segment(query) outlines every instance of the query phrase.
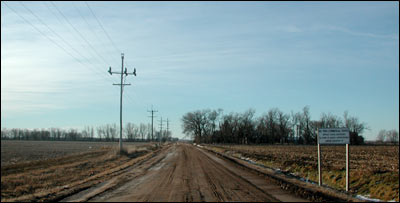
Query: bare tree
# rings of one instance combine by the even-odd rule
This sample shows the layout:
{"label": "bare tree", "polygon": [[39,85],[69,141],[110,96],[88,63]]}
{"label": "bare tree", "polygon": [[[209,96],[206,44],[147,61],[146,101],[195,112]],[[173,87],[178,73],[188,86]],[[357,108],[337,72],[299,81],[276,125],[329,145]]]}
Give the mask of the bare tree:
{"label": "bare tree", "polygon": [[387,141],[391,143],[398,143],[399,141],[399,135],[397,131],[398,130],[393,130],[395,129],[388,131],[386,137]]}
{"label": "bare tree", "polygon": [[253,117],[255,113],[255,111],[254,109],[250,109],[241,114],[239,129],[240,137],[239,143],[244,144],[248,144],[249,142],[249,140],[251,140],[255,133],[254,134],[255,125],[254,127]]}
{"label": "bare tree", "polygon": [[386,139],[387,131],[385,130],[380,130],[377,136],[376,140],[381,143],[383,143]]}
{"label": "bare tree", "polygon": [[147,126],[145,124],[141,123],[139,127],[139,129],[138,133],[142,140],[143,141],[144,141],[146,133],[147,133]]}
{"label": "bare tree", "polygon": [[193,138],[195,142],[201,142],[202,140],[202,130],[204,121],[203,120],[203,116],[201,111],[194,111],[196,112],[191,112],[187,113],[182,117],[182,121],[183,133],[187,134]]}
{"label": "bare tree", "polygon": [[104,126],[99,126],[95,129],[97,130],[97,135],[100,140],[102,140],[102,139],[105,135],[105,131],[103,127]]}
{"label": "bare tree", "polygon": [[364,138],[362,135],[362,134],[365,130],[369,130],[369,129],[366,124],[367,123],[360,122],[357,117],[350,116],[348,115],[348,111],[345,111],[344,114],[344,121],[343,121],[346,128],[348,128],[350,132],[350,143],[353,144],[360,144],[364,143]]}
{"label": "bare tree", "polygon": [[288,141],[290,130],[289,115],[283,113],[282,111],[278,110],[278,116],[277,114],[278,119],[279,133],[280,141],[281,143],[286,142]]}
{"label": "bare tree", "polygon": [[128,140],[131,141],[132,141],[134,137],[134,133],[133,135],[135,126],[133,123],[127,123],[125,126],[126,135]]}
{"label": "bare tree", "polygon": [[323,113],[322,112],[320,121],[321,123],[321,127],[324,128],[339,128],[343,126],[343,122],[340,117],[333,115],[330,113],[327,114]]}

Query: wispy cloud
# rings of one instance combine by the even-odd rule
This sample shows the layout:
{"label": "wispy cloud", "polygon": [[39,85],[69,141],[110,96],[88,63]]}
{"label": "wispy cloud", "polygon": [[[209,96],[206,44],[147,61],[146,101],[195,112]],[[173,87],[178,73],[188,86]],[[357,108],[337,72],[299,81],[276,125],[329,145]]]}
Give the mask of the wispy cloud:
{"label": "wispy cloud", "polygon": [[[259,101],[258,111],[263,111],[270,105],[288,104],[285,108],[296,110],[298,105],[322,106],[334,111],[343,111],[336,103],[322,102],[317,92],[339,92],[336,86],[321,80],[321,74],[327,79],[337,76],[338,84],[346,84],[359,91],[356,98],[343,102],[344,106],[354,105],[353,111],[367,112],[375,108],[385,115],[394,111],[384,103],[380,107],[371,102],[364,109],[358,104],[371,99],[371,95],[384,94],[388,98],[399,87],[388,83],[376,84],[376,76],[382,74],[380,80],[387,81],[386,75],[395,75],[392,70],[398,70],[398,44],[392,42],[398,39],[398,13],[391,4],[377,10],[375,6],[382,3],[374,3],[365,10],[365,4],[353,3],[307,3],[291,4],[275,2],[204,3],[144,2],[91,2],[90,5],[114,42],[125,54],[125,61],[129,71],[136,67],[138,77],[129,76],[125,82],[133,84],[124,89],[124,95],[132,98],[123,100],[126,110],[133,109],[134,114],[124,114],[131,119],[142,123],[148,117],[145,110],[153,103],[162,116],[174,115],[178,127],[180,116],[188,109],[217,106],[233,110],[240,105],[250,107]],[[51,114],[54,110],[62,117],[67,114],[81,115],[86,113],[88,122],[110,117],[110,112],[100,112],[90,116],[88,112],[114,108],[119,109],[119,87],[111,85],[120,81],[118,75],[107,75],[108,64],[104,63],[66,22],[49,2],[24,2],[35,14],[83,55],[78,54],[53,34],[16,1],[8,4],[86,65],[85,67],[54,44],[7,8],[2,6],[1,98],[2,116],[14,116],[14,121],[8,120],[7,125],[24,127],[23,119],[31,123],[29,114]],[[119,71],[121,67],[121,53],[116,51],[84,3],[59,2],[55,4],[87,39],[100,55],[110,62],[113,70]],[[74,126],[74,117],[57,120],[57,125]],[[355,93],[344,87],[341,91],[351,96]],[[86,19],[91,26],[87,26],[82,16]],[[359,21],[366,17],[373,20]],[[181,134],[180,128],[173,133]]]}
{"label": "wispy cloud", "polygon": [[294,25],[287,25],[285,26],[279,26],[278,25],[277,30],[280,31],[291,33],[299,33],[304,31],[298,26]]}
{"label": "wispy cloud", "polygon": [[351,35],[355,36],[368,37],[374,38],[389,39],[393,39],[398,40],[399,38],[398,34],[379,34],[368,32],[355,31],[351,29],[342,26],[328,25],[320,25],[316,26],[310,27],[310,31],[325,31],[323,30],[331,31],[335,31]]}

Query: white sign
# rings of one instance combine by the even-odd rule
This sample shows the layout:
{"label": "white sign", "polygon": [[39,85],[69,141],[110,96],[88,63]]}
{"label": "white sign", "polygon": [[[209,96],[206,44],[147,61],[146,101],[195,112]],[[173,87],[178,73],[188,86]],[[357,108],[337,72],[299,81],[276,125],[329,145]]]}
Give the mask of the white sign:
{"label": "white sign", "polygon": [[349,131],[347,128],[322,128],[324,129],[319,129],[318,132],[319,139],[318,140],[319,144],[350,144],[350,140]]}

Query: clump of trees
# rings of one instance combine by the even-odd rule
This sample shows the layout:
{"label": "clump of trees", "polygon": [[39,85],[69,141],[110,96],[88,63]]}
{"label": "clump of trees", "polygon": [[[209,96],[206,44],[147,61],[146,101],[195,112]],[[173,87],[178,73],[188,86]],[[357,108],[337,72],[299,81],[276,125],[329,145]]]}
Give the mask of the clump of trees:
{"label": "clump of trees", "polygon": [[394,144],[399,142],[399,135],[397,131],[397,130],[392,129],[394,130],[388,130],[390,131],[385,130],[381,130],[378,134],[377,136],[377,140],[375,140],[379,143],[392,143]]}
{"label": "clump of trees", "polygon": [[[47,129],[21,129],[17,128],[9,129],[3,128],[1,131],[1,140],[38,140],[61,141],[119,141],[120,131],[119,125],[113,124],[106,124],[95,127],[91,126],[85,126],[82,130],[72,129],[51,128]],[[141,123],[137,125],[133,123],[128,123],[123,126],[123,139],[126,141],[138,142],[143,141],[158,141],[161,135],[161,141],[168,141],[172,140],[171,134],[170,130],[169,132],[164,131],[161,133],[154,129],[153,130],[154,134],[152,138],[151,131],[151,125]]]}
{"label": "clump of trees", "polygon": [[242,113],[235,113],[223,114],[223,109],[214,110],[206,109],[186,113],[182,118],[182,123],[183,133],[192,138],[196,143],[224,143],[247,144],[259,144],[263,143],[267,144],[284,143],[307,144],[316,144],[317,132],[318,128],[348,128],[350,132],[350,144],[363,144],[364,140],[362,133],[368,128],[365,123],[360,122],[358,118],[349,115],[347,111],[344,112],[343,118],[330,114],[322,113],[319,120],[311,120],[311,118],[308,105],[301,110],[301,112],[288,114],[283,112],[277,108],[273,108],[259,117],[255,117],[255,109],[250,109]]}

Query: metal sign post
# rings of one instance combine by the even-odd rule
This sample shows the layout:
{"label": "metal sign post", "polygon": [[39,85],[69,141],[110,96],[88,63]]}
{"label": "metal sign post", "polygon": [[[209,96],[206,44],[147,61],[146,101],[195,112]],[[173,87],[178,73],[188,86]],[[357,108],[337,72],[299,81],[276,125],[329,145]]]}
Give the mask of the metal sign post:
{"label": "metal sign post", "polygon": [[349,173],[350,170],[350,159],[349,155],[350,153],[349,148],[349,144],[346,144],[346,189],[347,193],[349,190],[350,171]]}
{"label": "metal sign post", "polygon": [[321,150],[320,145],[319,134],[317,130],[317,136],[318,144],[317,148],[318,146],[318,176],[319,178],[318,181],[320,187],[322,184],[322,179],[321,164]]}
{"label": "metal sign post", "polygon": [[318,163],[319,183],[320,187],[322,185],[322,181],[321,160],[321,153],[320,144],[346,144],[346,191],[349,191],[350,173],[350,166],[349,168],[350,162],[349,155],[350,151],[349,149],[350,139],[349,130],[346,128],[325,128],[321,129],[317,130],[318,154]]}

